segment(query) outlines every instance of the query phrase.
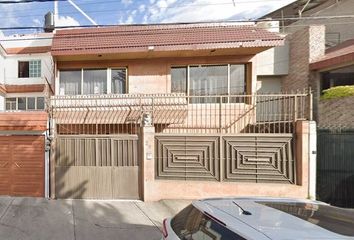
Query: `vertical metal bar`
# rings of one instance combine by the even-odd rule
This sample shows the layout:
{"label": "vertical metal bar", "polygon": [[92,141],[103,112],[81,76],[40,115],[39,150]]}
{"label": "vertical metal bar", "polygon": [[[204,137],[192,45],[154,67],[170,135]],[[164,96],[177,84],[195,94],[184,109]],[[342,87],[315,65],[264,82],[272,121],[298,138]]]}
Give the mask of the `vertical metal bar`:
{"label": "vertical metal bar", "polygon": [[222,122],[221,124],[222,119],[222,115],[221,111],[223,110],[221,110],[222,104],[222,96],[219,96],[219,133],[222,133]]}
{"label": "vertical metal bar", "polygon": [[231,66],[232,65],[228,64],[228,68],[227,83],[227,89],[228,87],[227,92],[228,97],[227,99],[227,103],[230,103],[231,85],[230,87],[231,77]]}
{"label": "vertical metal bar", "polygon": [[190,97],[189,99],[190,93],[190,67],[188,64],[187,69],[187,97],[188,101],[187,104],[191,103],[190,102]]}
{"label": "vertical metal bar", "polygon": [[291,99],[293,98],[288,96],[286,97],[285,97],[287,108],[287,118],[283,125],[283,133],[286,133],[288,128],[287,125],[288,124],[293,124],[291,120],[291,116],[293,111],[292,109],[292,105],[290,99]]}
{"label": "vertical metal bar", "polygon": [[309,116],[308,116],[310,121],[314,120],[313,119],[313,94],[311,89],[310,87],[308,96],[309,106]]}
{"label": "vertical metal bar", "polygon": [[286,118],[282,115],[286,115],[284,113],[285,110],[284,107],[284,99],[282,95],[281,98],[276,101],[276,106],[278,113],[277,119],[278,123],[277,126],[278,124],[278,133],[281,133],[281,121],[284,121],[285,119]]}
{"label": "vertical metal bar", "polygon": [[[219,165],[219,181],[222,182],[223,180],[224,171],[223,167],[224,169],[223,162],[224,159],[223,154],[223,137],[221,136],[219,136],[219,151],[218,155]],[[215,156],[215,153],[214,154]]]}
{"label": "vertical metal bar", "polygon": [[298,108],[297,110],[298,106],[298,102],[297,104],[298,99],[297,95],[294,95],[294,120],[293,118],[294,124],[297,120],[298,112]]}

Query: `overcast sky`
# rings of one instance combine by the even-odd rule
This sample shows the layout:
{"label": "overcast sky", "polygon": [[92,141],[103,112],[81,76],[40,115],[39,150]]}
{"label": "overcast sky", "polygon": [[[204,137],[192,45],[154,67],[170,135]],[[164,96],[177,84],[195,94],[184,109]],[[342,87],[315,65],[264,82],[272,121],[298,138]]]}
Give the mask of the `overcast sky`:
{"label": "overcast sky", "polygon": [[[210,21],[217,20],[243,20],[256,18],[290,3],[295,0],[234,0],[235,6],[232,0],[73,0],[77,5],[99,24],[122,24],[145,23],[176,22]],[[39,26],[43,26],[44,16],[48,11],[53,11],[54,3],[32,3],[10,4],[1,4],[0,0],[0,27]],[[59,25],[66,26],[87,25],[92,24],[84,17],[71,5],[63,0],[59,4],[59,14],[60,18]],[[6,32],[6,35],[15,33],[14,31]]]}

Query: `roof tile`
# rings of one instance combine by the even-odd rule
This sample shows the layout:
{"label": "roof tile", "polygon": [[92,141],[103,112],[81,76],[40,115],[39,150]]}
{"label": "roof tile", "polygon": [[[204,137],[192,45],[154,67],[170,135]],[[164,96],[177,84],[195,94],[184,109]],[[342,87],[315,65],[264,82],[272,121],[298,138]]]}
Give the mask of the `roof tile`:
{"label": "roof tile", "polygon": [[326,54],[321,58],[314,62],[310,64],[310,69],[313,70],[332,68],[343,65],[343,64],[350,63],[354,61],[354,39],[349,40],[345,41],[344,42],[334,47],[330,48],[326,50]]}
{"label": "roof tile", "polygon": [[148,52],[148,46],[153,46],[155,51],[193,50],[206,49],[249,47],[267,47],[283,45],[283,38],[277,34],[251,25],[219,24],[167,24],[165,25],[129,25],[109,27],[59,30],[55,33],[51,52],[54,56],[111,53]]}

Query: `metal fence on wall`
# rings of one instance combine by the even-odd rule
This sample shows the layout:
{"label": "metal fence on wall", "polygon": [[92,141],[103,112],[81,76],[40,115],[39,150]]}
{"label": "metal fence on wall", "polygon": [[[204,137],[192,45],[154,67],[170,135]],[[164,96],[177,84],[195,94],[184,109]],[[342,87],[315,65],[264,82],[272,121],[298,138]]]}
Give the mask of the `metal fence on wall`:
{"label": "metal fence on wall", "polygon": [[293,149],[294,144],[292,134],[270,134],[216,135],[211,134],[205,135],[192,134],[187,135],[158,134],[155,138],[155,149],[156,179],[181,180],[190,180],[234,182],[275,183],[296,184],[296,168],[295,153]]}
{"label": "metal fence on wall", "polygon": [[55,96],[51,98],[50,110],[51,116],[55,121],[58,134],[72,135],[89,134],[118,134],[125,133],[136,134],[145,114],[150,115],[157,133],[220,133],[224,134],[231,133],[292,133],[294,129],[294,123],[299,120],[311,119],[311,95],[306,93],[299,93],[295,94],[247,95],[212,96],[186,96],[182,94],[160,94],[144,95],[140,94],[100,95],[65,96]]}

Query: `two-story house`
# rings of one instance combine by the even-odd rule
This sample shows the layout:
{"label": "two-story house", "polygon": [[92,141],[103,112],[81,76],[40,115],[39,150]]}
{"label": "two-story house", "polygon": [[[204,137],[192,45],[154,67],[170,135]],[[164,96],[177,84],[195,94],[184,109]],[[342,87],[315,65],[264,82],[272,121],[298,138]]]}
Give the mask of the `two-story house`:
{"label": "two-story house", "polygon": [[50,115],[54,123],[52,130],[53,134],[51,168],[51,196],[61,198],[131,198],[149,200],[172,198],[193,198],[217,196],[260,195],[309,197],[308,158],[308,121],[311,117],[310,95],[301,93],[284,95],[280,94],[266,95],[256,94],[257,87],[256,56],[263,51],[283,44],[284,37],[253,25],[241,25],[226,23],[199,24],[178,24],[138,25],[80,29],[59,30],[55,32],[51,51],[55,65],[55,96],[51,97]]}
{"label": "two-story house", "polygon": [[[52,58],[50,53],[52,38],[52,34],[33,34],[29,35],[18,35],[0,38],[0,143],[0,194],[4,195],[25,196],[44,196],[48,190],[45,186],[45,139],[47,127],[47,114],[45,111],[46,103],[50,93],[50,82],[52,79],[53,67]],[[47,161],[49,156],[47,152]]]}
{"label": "two-story house", "polygon": [[45,110],[45,101],[43,93],[46,87],[50,82],[53,75],[53,63],[50,53],[52,38],[52,33],[40,33],[42,34],[30,35],[20,35],[10,36],[2,39],[1,43],[5,51],[2,69],[3,69],[2,74],[3,84],[6,89],[6,95],[3,103],[4,107],[0,110]]}

